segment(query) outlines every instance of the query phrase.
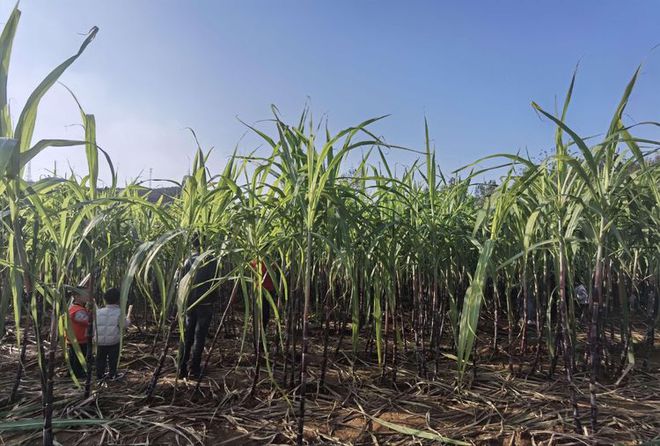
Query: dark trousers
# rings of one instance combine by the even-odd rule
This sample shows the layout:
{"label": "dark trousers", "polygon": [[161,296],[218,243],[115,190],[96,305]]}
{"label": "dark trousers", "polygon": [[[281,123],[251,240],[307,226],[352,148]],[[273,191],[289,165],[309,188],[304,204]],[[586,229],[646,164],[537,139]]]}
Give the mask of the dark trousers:
{"label": "dark trousers", "polygon": [[105,376],[106,366],[109,368],[109,377],[112,378],[116,377],[117,369],[117,365],[120,349],[120,344],[119,343],[112,345],[98,346],[97,350],[96,367],[97,378],[101,379]]}
{"label": "dark trousers", "polygon": [[263,292],[264,296],[262,298],[262,326],[264,330],[266,330],[270,319],[271,313],[271,305],[264,295],[268,292],[275,303],[276,295],[276,290],[268,290],[264,289]]}
{"label": "dark trousers", "polygon": [[[71,368],[76,378],[81,379],[86,377],[86,370],[78,359],[75,351],[73,345],[70,344],[68,350],[70,361]],[[91,348],[91,343],[86,343],[84,344],[80,343],[79,345],[82,353],[85,358],[87,358],[87,352],[88,348]]]}
{"label": "dark trousers", "polygon": [[269,319],[270,321],[270,316],[271,306],[269,302],[265,299],[262,302],[262,326],[264,330],[267,330]]}
{"label": "dark trousers", "polygon": [[179,370],[184,376],[187,371],[187,364],[192,350],[192,358],[191,371],[193,375],[197,375],[201,370],[201,359],[205,342],[207,336],[213,313],[212,306],[206,305],[198,305],[189,311],[186,315],[184,341],[179,348],[181,354],[179,366]]}

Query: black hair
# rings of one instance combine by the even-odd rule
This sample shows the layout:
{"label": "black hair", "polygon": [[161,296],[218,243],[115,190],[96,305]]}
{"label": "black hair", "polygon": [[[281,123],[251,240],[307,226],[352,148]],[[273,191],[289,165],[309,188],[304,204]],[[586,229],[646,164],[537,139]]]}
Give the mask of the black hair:
{"label": "black hair", "polygon": [[109,288],[104,294],[103,298],[106,304],[115,305],[119,304],[120,298],[120,290],[117,288]]}
{"label": "black hair", "polygon": [[194,232],[191,239],[191,243],[193,247],[193,248],[198,249],[200,248],[200,243],[199,234],[195,233]]}

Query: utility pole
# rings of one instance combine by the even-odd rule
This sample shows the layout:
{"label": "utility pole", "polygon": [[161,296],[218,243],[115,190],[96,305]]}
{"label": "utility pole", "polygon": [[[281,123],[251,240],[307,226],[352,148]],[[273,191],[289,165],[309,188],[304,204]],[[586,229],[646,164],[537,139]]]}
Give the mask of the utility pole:
{"label": "utility pole", "polygon": [[152,189],[152,180],[153,172],[153,168],[150,168],[149,171],[149,188]]}
{"label": "utility pole", "polygon": [[28,183],[32,183],[32,177],[31,162],[28,162],[27,167],[27,177],[26,179]]}

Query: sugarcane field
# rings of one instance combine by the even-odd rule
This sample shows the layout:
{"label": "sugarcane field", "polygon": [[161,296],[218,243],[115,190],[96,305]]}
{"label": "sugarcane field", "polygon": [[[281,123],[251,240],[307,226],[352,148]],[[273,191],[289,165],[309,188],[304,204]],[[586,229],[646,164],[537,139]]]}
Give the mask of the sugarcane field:
{"label": "sugarcane field", "polygon": [[99,2],[27,0],[0,6],[0,391],[0,445],[511,445],[660,445],[660,59],[657,29],[660,5],[650,1],[626,5],[586,0],[570,12],[550,5],[503,2],[210,2]]}

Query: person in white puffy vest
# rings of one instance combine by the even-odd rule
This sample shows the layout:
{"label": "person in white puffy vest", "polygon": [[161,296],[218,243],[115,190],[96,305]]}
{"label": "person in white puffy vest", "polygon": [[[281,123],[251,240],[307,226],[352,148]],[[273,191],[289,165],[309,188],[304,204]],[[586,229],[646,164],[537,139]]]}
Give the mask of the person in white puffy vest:
{"label": "person in white puffy vest", "polygon": [[[105,292],[103,298],[105,303],[104,307],[97,310],[96,317],[96,331],[97,351],[96,366],[97,378],[101,381],[105,376],[107,366],[109,368],[108,379],[115,379],[117,375],[117,366],[120,349],[120,326],[121,310],[119,305],[120,297],[120,291],[116,288],[111,288]],[[125,321],[125,328],[130,324],[130,310]]]}

